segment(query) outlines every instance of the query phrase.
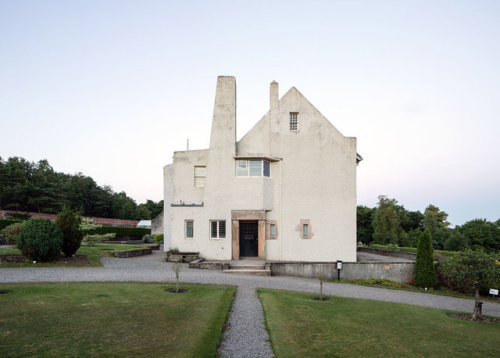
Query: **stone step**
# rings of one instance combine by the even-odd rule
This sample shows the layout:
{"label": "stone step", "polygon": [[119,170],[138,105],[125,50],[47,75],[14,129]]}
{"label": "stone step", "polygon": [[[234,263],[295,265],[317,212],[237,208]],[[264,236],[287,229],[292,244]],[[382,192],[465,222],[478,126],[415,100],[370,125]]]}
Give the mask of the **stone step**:
{"label": "stone step", "polygon": [[223,270],[221,271],[225,273],[236,274],[244,274],[248,275],[265,276],[271,276],[271,270],[262,269],[237,269],[231,268],[233,269]]}
{"label": "stone step", "polygon": [[265,269],[265,265],[261,265],[257,264],[254,265],[250,264],[231,264],[229,265],[230,269],[243,269],[254,270]]}

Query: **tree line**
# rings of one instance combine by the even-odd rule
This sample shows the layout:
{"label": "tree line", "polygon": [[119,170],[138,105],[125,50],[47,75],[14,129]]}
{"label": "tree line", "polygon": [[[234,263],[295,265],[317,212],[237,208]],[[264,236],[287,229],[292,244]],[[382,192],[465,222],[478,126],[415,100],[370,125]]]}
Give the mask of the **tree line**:
{"label": "tree line", "polygon": [[450,229],[450,224],[447,220],[449,214],[432,204],[428,205],[424,212],[407,210],[395,200],[382,195],[378,197],[378,206],[374,208],[363,206],[357,206],[357,241],[366,244],[374,243],[381,244],[389,244],[410,247],[416,247],[421,233],[428,227],[432,238],[432,244],[435,249],[454,251],[460,251],[469,248],[474,250],[483,249],[489,252],[500,250],[500,219],[494,222],[483,219],[473,219],[460,226]]}
{"label": "tree line", "polygon": [[149,200],[142,204],[138,204],[124,192],[115,193],[110,185],[99,186],[91,177],[78,173],[72,175],[54,171],[47,160],[41,160],[36,163],[28,161],[20,157],[12,157],[5,160],[0,157],[0,208],[4,210],[27,211],[45,213],[58,213],[65,207],[71,208],[84,216],[102,217],[134,220],[151,219],[157,216],[163,209],[163,201],[156,202]]}

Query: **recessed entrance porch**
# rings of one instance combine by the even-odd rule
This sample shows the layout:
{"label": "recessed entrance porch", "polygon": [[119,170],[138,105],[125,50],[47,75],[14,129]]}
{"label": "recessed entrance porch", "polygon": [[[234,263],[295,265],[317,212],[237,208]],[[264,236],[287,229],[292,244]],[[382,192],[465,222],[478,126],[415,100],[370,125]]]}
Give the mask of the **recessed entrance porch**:
{"label": "recessed entrance porch", "polygon": [[254,258],[265,259],[265,210],[232,210],[232,260],[238,260],[241,258]]}

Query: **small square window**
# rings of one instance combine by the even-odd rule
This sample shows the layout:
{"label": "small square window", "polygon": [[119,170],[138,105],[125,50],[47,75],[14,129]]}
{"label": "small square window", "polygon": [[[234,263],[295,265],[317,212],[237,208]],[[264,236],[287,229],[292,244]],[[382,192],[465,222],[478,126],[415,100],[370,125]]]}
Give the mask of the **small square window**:
{"label": "small square window", "polygon": [[298,113],[296,112],[290,112],[290,130],[293,131],[298,131]]}
{"label": "small square window", "polygon": [[185,223],[185,237],[188,238],[193,238],[194,236],[194,224],[193,220],[186,220]]}

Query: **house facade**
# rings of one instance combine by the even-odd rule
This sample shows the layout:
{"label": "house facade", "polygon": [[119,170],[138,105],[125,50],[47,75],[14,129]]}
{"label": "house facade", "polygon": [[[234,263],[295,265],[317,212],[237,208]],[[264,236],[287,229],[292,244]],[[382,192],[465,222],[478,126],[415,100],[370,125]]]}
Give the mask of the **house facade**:
{"label": "house facade", "polygon": [[280,99],[278,83],[272,82],[270,86],[270,107],[268,112],[240,141],[236,141],[236,81],[234,77],[218,76],[209,149],[174,152],[173,163],[164,167],[164,249],[174,248],[184,252],[199,252],[202,257],[211,260],[234,260],[246,257],[254,257],[270,261],[356,261],[356,166],[361,159],[356,150],[356,138],[343,136],[294,86]]}

